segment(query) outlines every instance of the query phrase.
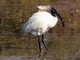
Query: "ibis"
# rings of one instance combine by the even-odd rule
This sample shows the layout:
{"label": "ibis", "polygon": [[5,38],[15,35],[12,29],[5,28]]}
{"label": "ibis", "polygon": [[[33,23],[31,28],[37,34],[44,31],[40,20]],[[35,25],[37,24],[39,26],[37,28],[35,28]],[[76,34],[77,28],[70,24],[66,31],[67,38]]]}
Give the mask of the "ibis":
{"label": "ibis", "polygon": [[49,31],[50,28],[52,28],[57,24],[58,20],[61,20],[63,27],[65,26],[62,18],[58,12],[53,6],[47,5],[38,5],[38,7],[37,5],[38,11],[33,14],[27,21],[23,26],[22,31],[23,34],[31,34],[38,37],[39,51],[40,54],[42,49],[41,48],[41,42],[42,42],[47,52],[48,49],[44,41],[44,37],[45,33]]}

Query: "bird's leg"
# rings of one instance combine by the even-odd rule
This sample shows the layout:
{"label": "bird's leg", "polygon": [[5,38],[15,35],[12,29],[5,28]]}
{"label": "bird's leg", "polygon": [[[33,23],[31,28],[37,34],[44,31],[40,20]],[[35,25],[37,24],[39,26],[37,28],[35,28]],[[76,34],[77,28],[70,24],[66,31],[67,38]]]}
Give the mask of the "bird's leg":
{"label": "bird's leg", "polygon": [[40,36],[38,36],[38,40],[39,48],[39,57],[41,53],[41,45],[40,40]]}
{"label": "bird's leg", "polygon": [[44,42],[44,35],[42,35],[42,42],[46,50],[48,50],[48,49],[45,43]]}

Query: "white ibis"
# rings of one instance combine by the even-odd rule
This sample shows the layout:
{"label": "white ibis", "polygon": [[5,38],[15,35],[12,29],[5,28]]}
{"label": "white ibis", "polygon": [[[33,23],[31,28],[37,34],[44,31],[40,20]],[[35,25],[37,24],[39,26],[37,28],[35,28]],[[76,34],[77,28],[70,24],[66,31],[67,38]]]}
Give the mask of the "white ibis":
{"label": "white ibis", "polygon": [[[39,49],[41,54],[41,42],[42,42],[46,50],[48,50],[48,49],[45,43],[44,42],[44,36],[46,32],[48,32],[49,29],[54,27],[57,23],[58,22],[58,18],[60,18],[61,21],[64,28],[64,23],[61,16],[60,15],[55,8],[48,5],[41,5],[37,6],[39,10],[37,11],[39,12],[34,13],[28,20],[24,25],[22,29],[22,32],[23,34],[30,33],[33,35],[37,36],[38,37]],[[48,10],[49,10],[49,11],[48,12]]]}

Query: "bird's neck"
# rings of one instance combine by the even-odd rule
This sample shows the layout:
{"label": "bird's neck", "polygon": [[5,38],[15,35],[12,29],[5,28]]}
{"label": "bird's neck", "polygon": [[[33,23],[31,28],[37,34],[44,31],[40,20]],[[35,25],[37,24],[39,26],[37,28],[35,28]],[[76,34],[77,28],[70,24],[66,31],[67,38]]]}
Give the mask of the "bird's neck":
{"label": "bird's neck", "polygon": [[55,13],[51,13],[52,16],[57,17],[57,14]]}

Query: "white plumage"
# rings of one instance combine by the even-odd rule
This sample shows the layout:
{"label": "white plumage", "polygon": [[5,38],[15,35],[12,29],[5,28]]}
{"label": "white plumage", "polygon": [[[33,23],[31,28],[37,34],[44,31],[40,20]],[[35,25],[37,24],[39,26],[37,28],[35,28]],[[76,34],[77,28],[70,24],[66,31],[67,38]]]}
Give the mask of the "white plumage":
{"label": "white plumage", "polygon": [[23,29],[23,33],[30,33],[34,35],[41,35],[46,33],[44,32],[46,32],[51,28],[55,26],[58,20],[57,17],[52,16],[49,12],[43,11],[39,11],[35,13],[28,19],[28,21],[24,24]]}
{"label": "white plumage", "polygon": [[[46,50],[48,50],[48,49],[44,42],[44,35],[49,29],[53,27],[57,24],[58,18],[56,17],[59,17],[60,18],[64,28],[64,23],[61,16],[58,14],[57,10],[53,7],[51,8],[48,4],[47,6],[39,5],[41,6],[37,6],[39,10],[37,11],[39,12],[34,13],[28,20],[24,25],[22,29],[22,33],[27,34],[25,33],[30,33],[36,36],[38,36],[38,40],[40,53],[41,53],[41,42],[42,42]],[[47,11],[50,10],[50,12]]]}

